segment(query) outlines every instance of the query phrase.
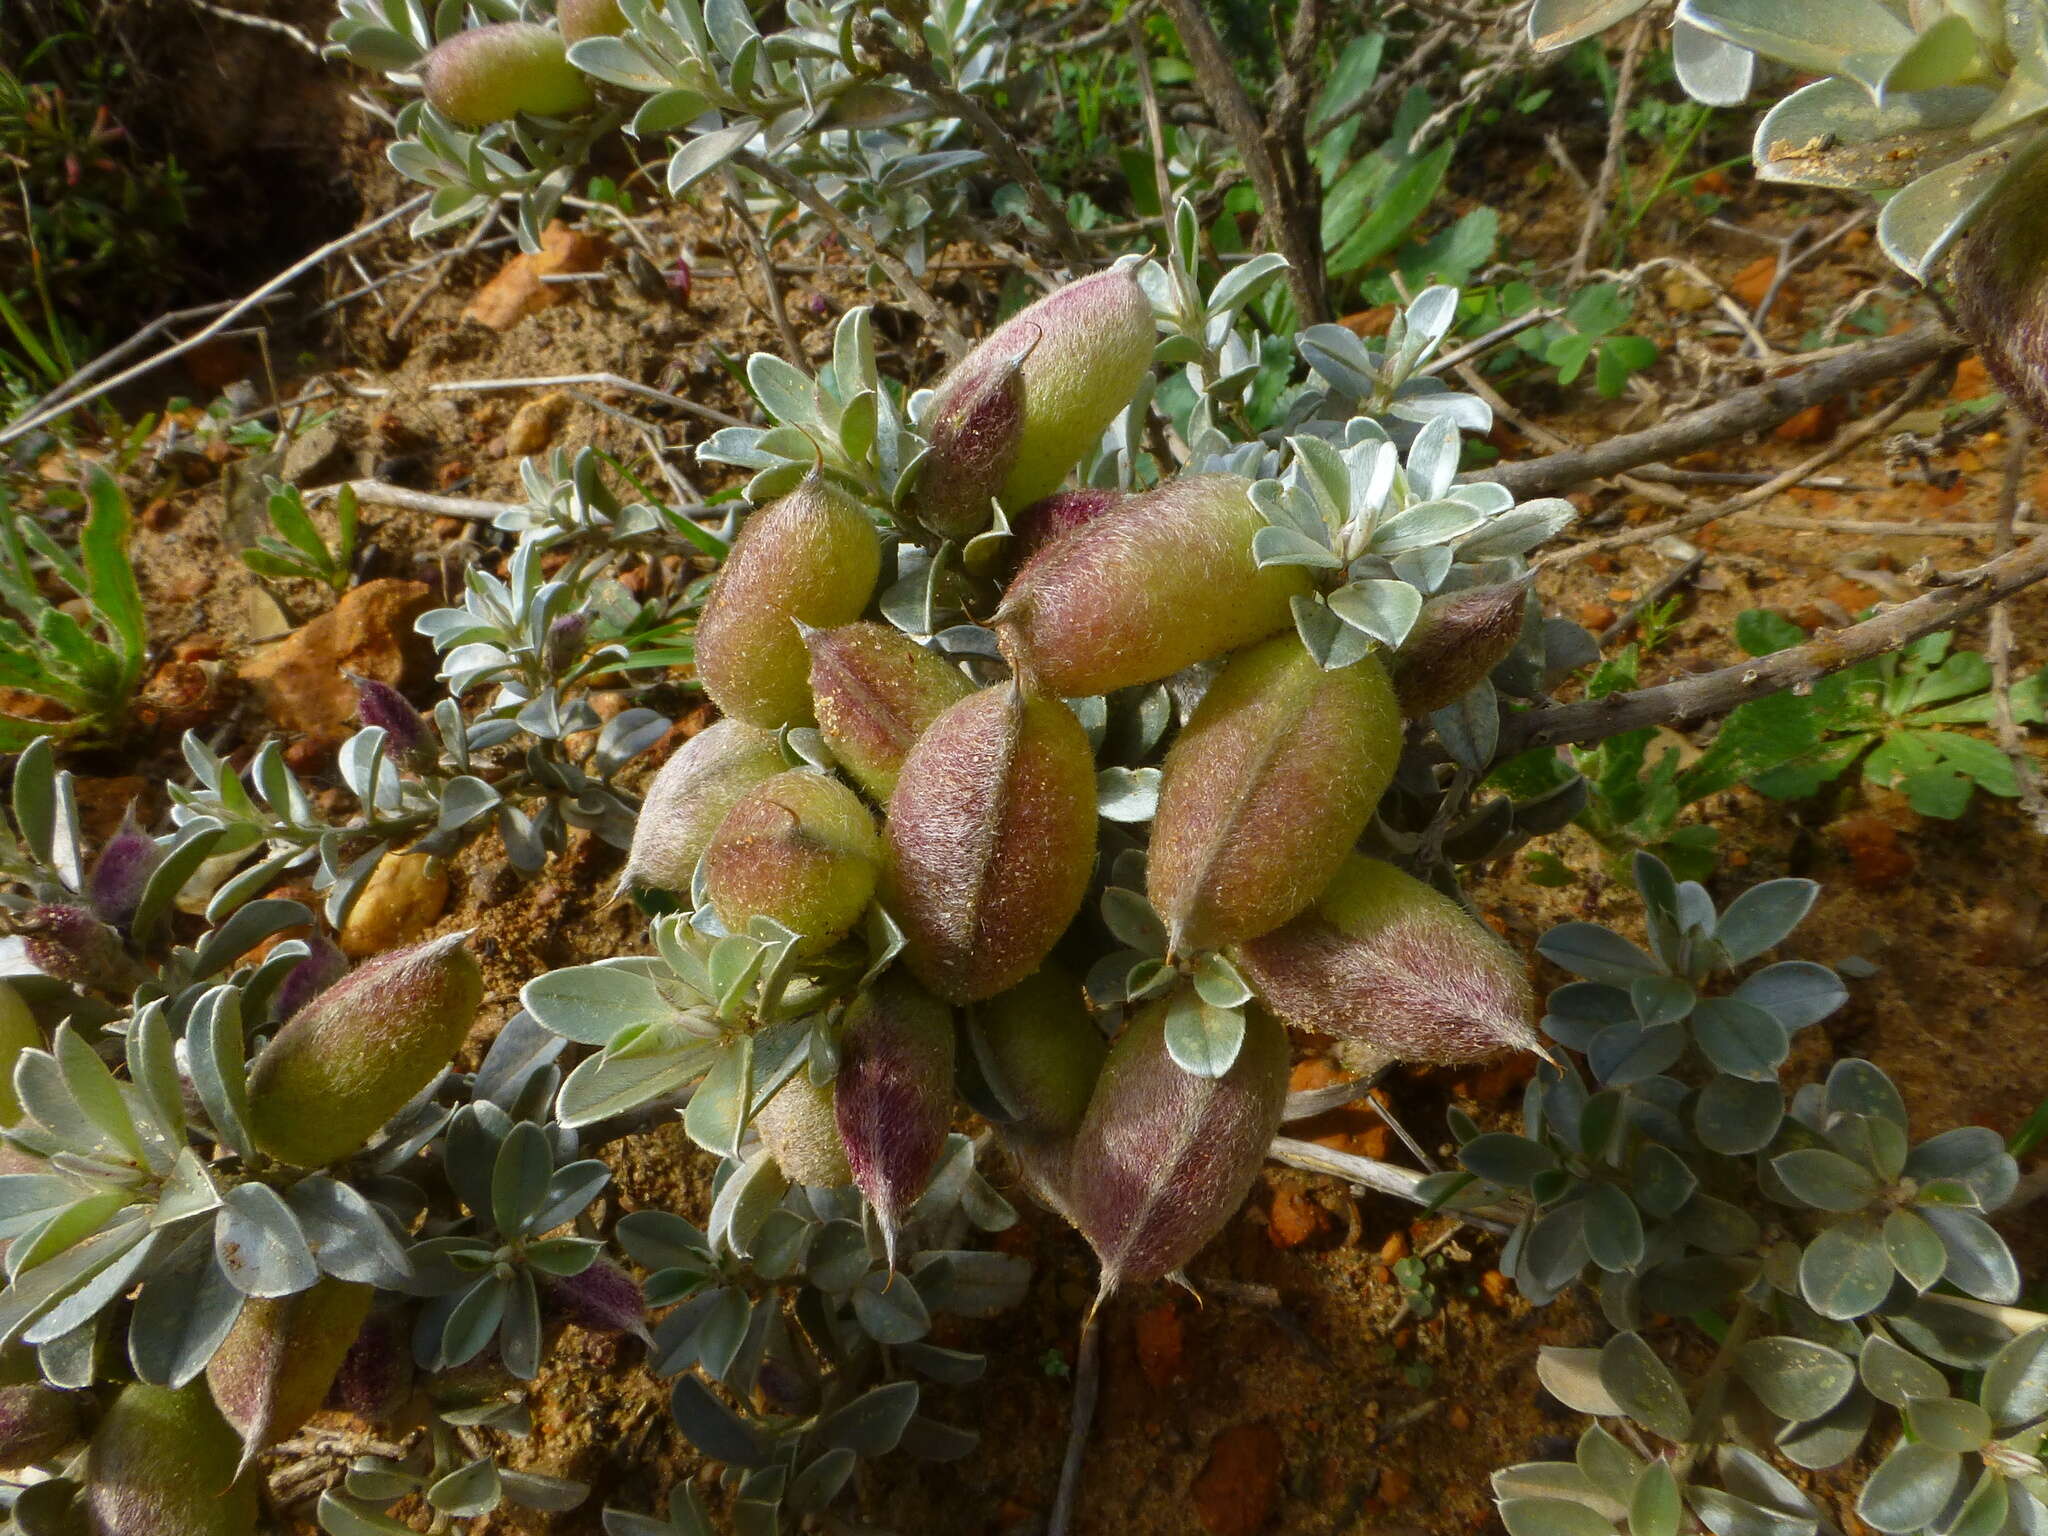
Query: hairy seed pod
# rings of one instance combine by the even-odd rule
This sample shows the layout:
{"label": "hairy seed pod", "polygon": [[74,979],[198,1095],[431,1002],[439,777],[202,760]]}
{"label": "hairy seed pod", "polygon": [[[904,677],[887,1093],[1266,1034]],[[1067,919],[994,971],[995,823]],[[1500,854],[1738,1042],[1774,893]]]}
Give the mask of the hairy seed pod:
{"label": "hairy seed pod", "polygon": [[638,818],[622,883],[625,888],[689,893],[700,857],[730,810],[750,789],[787,769],[774,732],[730,718],[715,722],[688,740],[664,763],[649,786]]}
{"label": "hairy seed pod", "polygon": [[257,1493],[254,1479],[237,1477],[241,1442],[215,1406],[204,1382],[194,1382],[177,1391],[138,1383],[124,1387],[96,1429],[87,1451],[81,1500],[90,1536],[249,1536],[255,1529]]}
{"label": "hairy seed pod", "polygon": [[296,1432],[326,1399],[368,1315],[374,1291],[372,1286],[324,1276],[312,1288],[281,1298],[249,1298],[205,1372],[216,1406],[243,1441],[242,1470],[263,1450]]}
{"label": "hairy seed pod", "polygon": [[42,973],[74,985],[111,992],[130,992],[150,975],[127,951],[118,933],[86,908],[68,905],[37,906],[16,921],[17,931],[23,936],[25,957]]}
{"label": "hairy seed pod", "polygon": [[1080,697],[1159,680],[1203,660],[1273,635],[1292,624],[1291,598],[1312,591],[1310,574],[1298,566],[1257,567],[1250,546],[1263,521],[1248,499],[1249,482],[1233,474],[1181,476],[1147,492],[1126,498],[1115,508],[1045,546],[1017,572],[993,621],[1012,659],[1046,691],[1064,697]]}
{"label": "hairy seed pod", "polygon": [[0,1126],[12,1126],[22,1118],[22,1108],[12,1085],[14,1066],[23,1051],[45,1048],[46,1042],[32,1012],[17,990],[5,981],[0,981]]}
{"label": "hairy seed pod", "polygon": [[353,673],[346,674],[357,693],[357,718],[365,728],[381,728],[387,733],[382,753],[395,767],[421,770],[433,767],[439,755],[427,721],[393,685]]}
{"label": "hairy seed pod", "polygon": [[1019,983],[1039,967],[1078,911],[1092,873],[1097,833],[1094,762],[1087,738],[1070,709],[1057,699],[1030,695],[1012,684],[979,691],[948,709],[918,741],[903,766],[886,821],[885,902],[905,932],[905,962],[924,985],[946,1001],[964,1003],[989,998]]}
{"label": "hairy seed pod", "polygon": [[302,1167],[322,1166],[351,1155],[448,1064],[468,1033],[482,997],[482,976],[475,958],[463,947],[467,934],[455,934],[373,957],[299,1010],[253,1061],[249,1078],[249,1131],[257,1149],[280,1161]]}
{"label": "hairy seed pod", "polygon": [[953,664],[891,626],[862,622],[804,633],[810,656],[810,685],[818,727],[836,758],[860,787],[879,803],[887,804],[910,748],[940,714],[975,690],[972,682]]}
{"label": "hairy seed pod", "polygon": [[340,980],[349,971],[348,959],[336,943],[316,931],[306,941],[310,952],[292,968],[274,994],[271,1007],[272,1017],[281,1022],[290,1019],[299,1009]]}
{"label": "hairy seed pod", "polygon": [[1330,672],[1320,666],[1291,632],[1242,652],[1226,664],[1166,756],[1147,867],[1148,896],[1166,925],[1174,954],[1189,954],[1254,937],[1281,925],[1315,900],[1364,830],[1391,777],[1403,740],[1397,705],[1382,667],[1372,656]]}
{"label": "hairy seed pod", "polygon": [[2036,148],[2029,162],[2016,170],[1979,215],[1960,246],[1952,266],[1955,307],[1963,330],[1977,345],[1984,365],[2001,390],[2041,429],[2048,429],[2048,234],[2041,217],[2042,198],[2048,197],[2048,149]]}
{"label": "hairy seed pod", "polygon": [[132,921],[151,876],[164,857],[157,843],[138,827],[131,804],[117,833],[104,845],[87,879],[86,896],[92,910],[105,921],[121,927]]}
{"label": "hairy seed pod", "polygon": [[1425,601],[1410,633],[1394,657],[1388,671],[1404,718],[1419,718],[1451,704],[1486,677],[1512,652],[1521,634],[1529,587],[1524,580],[1442,593]]}
{"label": "hairy seed pod", "polygon": [[543,1276],[546,1299],[572,1322],[588,1330],[609,1333],[645,1334],[646,1304],[638,1282],[619,1267],[600,1257],[575,1276]]}
{"label": "hairy seed pod", "polygon": [[924,525],[947,538],[964,541],[990,525],[992,500],[1013,512],[1051,493],[1131,401],[1151,367],[1155,330],[1149,301],[1129,270],[1112,270],[1072,282],[1026,308],[991,334],[948,373],[934,391],[923,425],[931,446],[914,493],[911,510]]}
{"label": "hairy seed pod", "polygon": [[438,44],[419,65],[418,72],[426,99],[438,114],[463,127],[480,128],[525,113],[541,116],[565,116],[589,108],[596,100],[589,80],[567,60],[563,36],[542,24],[515,21],[491,24],[455,33]]}
{"label": "hairy seed pod", "polygon": [[792,1183],[821,1188],[838,1188],[851,1184],[853,1175],[838,1129],[833,1084],[813,1084],[806,1070],[800,1070],[781,1087],[756,1116],[753,1123],[784,1176]]}
{"label": "hairy seed pod", "polygon": [[857,620],[870,599],[880,572],[880,543],[875,528],[858,504],[815,474],[787,496],[754,513],[743,526],[704,603],[695,640],[698,680],[724,713],[768,730],[811,721],[810,658],[797,623],[825,629]]}
{"label": "hairy seed pod", "polygon": [[51,1387],[40,1380],[0,1386],[0,1468],[15,1469],[58,1456],[85,1438],[79,1395]]}
{"label": "hairy seed pod", "polygon": [[951,1011],[899,971],[890,971],[849,1005],[844,1016],[840,1044],[841,1060],[833,1091],[835,1115],[853,1180],[879,1217],[892,1268],[898,1229],[929,1180],[945,1142],[952,1108],[955,1029]]}
{"label": "hairy seed pod", "polygon": [[837,779],[809,770],[788,770],[756,786],[739,799],[712,838],[704,857],[705,889],[722,922],[733,932],[742,932],[751,918],[765,916],[802,936],[796,952],[805,957],[819,954],[845,936],[860,920],[874,896],[883,849],[870,812],[854,792]]}
{"label": "hairy seed pod", "polygon": [[372,1312],[365,1320],[336,1374],[329,1399],[332,1405],[376,1424],[394,1416],[411,1393],[415,1372],[408,1319],[398,1308],[385,1308]]}
{"label": "hairy seed pod", "polygon": [[1012,544],[1011,563],[1018,566],[1059,536],[1093,521],[1117,507],[1126,498],[1122,492],[1098,488],[1085,488],[1057,492],[1026,507],[1011,517]]}
{"label": "hairy seed pod", "polygon": [[1017,986],[972,1008],[964,1031],[977,1069],[993,1100],[1008,1115],[1000,1127],[1006,1137],[1060,1138],[1070,1136],[1081,1123],[1108,1046],[1088,1011],[1080,979],[1055,962],[1050,963]]}
{"label": "hairy seed pod", "polygon": [[1201,1078],[1183,1070],[1168,1053],[1164,1032],[1172,999],[1160,997],[1138,1008],[1111,1047],[1072,1150],[1069,1188],[1071,1218],[1099,1257],[1104,1294],[1127,1282],[1150,1283],[1184,1266],[1223,1226],[1244,1200],[1280,1124],[1288,1083],[1288,1043],[1284,1027],[1257,1007],[1247,1009],[1245,1038],[1232,1068],[1220,1078]]}
{"label": "hairy seed pod", "polygon": [[1509,1049],[1543,1050],[1531,1026],[1534,996],[1521,964],[1511,951],[1454,900],[1388,863],[1354,854],[1311,909],[1283,927],[1233,951],[1232,958],[1262,1001],[1290,1023],[1344,1039],[1363,1041],[1408,1062],[1461,1063]]}
{"label": "hairy seed pod", "polygon": [[596,36],[618,36],[626,30],[627,22],[616,0],[558,0],[557,17],[564,41],[571,44]]}

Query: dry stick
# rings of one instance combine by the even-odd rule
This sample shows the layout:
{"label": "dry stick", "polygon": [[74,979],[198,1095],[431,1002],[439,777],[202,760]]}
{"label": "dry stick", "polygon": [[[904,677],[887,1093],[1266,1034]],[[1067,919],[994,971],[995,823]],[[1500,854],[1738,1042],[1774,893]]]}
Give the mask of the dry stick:
{"label": "dry stick", "polygon": [[[1910,522],[1852,519],[1818,519],[1776,514],[1744,512],[1745,521],[1750,524],[1795,531],[1936,539],[1953,538],[1964,539],[1994,537],[2007,525],[1994,522]],[[2048,522],[2015,520],[2010,526],[2013,531],[2032,536],[2048,532]]]}
{"label": "dry stick", "polygon": [[[2043,795],[2038,764],[2027,750],[2015,716],[2011,697],[2013,633],[2009,610],[2000,605],[1990,616],[1989,652],[1993,676],[1992,693],[1995,710],[1995,731],[2000,747],[2011,762],[2018,787],[2020,805],[2038,834],[2048,835],[2048,796]],[[2002,556],[2013,551],[2015,525],[2030,434],[2025,418],[2016,417],[2012,427],[1997,513],[1996,553]]]}
{"label": "dry stick", "polygon": [[1260,200],[1266,242],[1288,259],[1288,281],[1304,326],[1330,319],[1318,230],[1303,219],[1301,203],[1294,198],[1270,149],[1261,124],[1202,5],[1202,0],[1161,0],[1178,31],[1205,101],[1234,143],[1249,172]]}
{"label": "dry stick", "polygon": [[1089,254],[1056,198],[1049,191],[1030,158],[980,101],[956,88],[935,69],[922,42],[923,5],[898,2],[887,7],[903,25],[907,35],[917,40],[916,52],[908,52],[893,43],[872,21],[859,27],[860,41],[887,67],[901,73],[920,92],[969,125],[1000,171],[1023,188],[1035,216],[1044,224],[1063,255],[1073,261]]}
{"label": "dry stick", "polygon": [[304,273],[350,245],[361,241],[425,205],[430,195],[423,193],[392,209],[367,225],[329,242],[289,266],[215,317],[210,323],[182,341],[85,390],[72,393],[45,404],[0,432],[0,446],[16,441],[50,421],[151,372],[163,364],[188,353],[229,326],[236,319]]}
{"label": "dry stick", "polygon": [[1493,466],[1464,478],[1499,482],[1521,499],[1561,493],[1642,465],[1682,456],[1737,437],[1774,428],[1801,411],[1831,398],[1966,352],[1969,345],[1939,324],[1866,343],[1852,352],[1735,393],[1711,405],[1638,432],[1612,437],[1588,447]]}
{"label": "dry stick", "polygon": [[207,0],[188,0],[195,8],[233,23],[282,36],[317,59],[323,56],[321,47],[295,26],[274,18],[240,12]]}
{"label": "dry stick", "polygon": [[1649,16],[1640,16],[1629,34],[1617,74],[1604,158],[1582,224],[1579,240],[1568,270],[1567,283],[1575,287],[1584,283],[1595,241],[1606,224],[1626,141],[1627,113],[1639,61],[1649,29]]}
{"label": "dry stick", "polygon": [[1619,733],[1661,724],[1682,725],[1721,715],[1750,699],[1806,685],[1858,662],[1893,651],[1919,638],[1981,611],[2048,577],[2048,538],[2038,538],[1980,566],[1948,578],[1934,590],[1861,623],[1780,652],[1666,684],[1553,707],[1514,712],[1503,716],[1498,757],[1503,760],[1531,747],[1598,741]]}
{"label": "dry stick", "polygon": [[1107,1290],[1100,1292],[1083,1319],[1073,1379],[1073,1399],[1069,1431],[1055,1503],[1046,1528],[1046,1536],[1067,1536],[1077,1505],[1087,1441],[1100,1391],[1100,1313],[1110,1294]]}
{"label": "dry stick", "polygon": [[732,160],[803,204],[833,229],[842,242],[882,268],[896,285],[906,301],[933,328],[948,356],[956,360],[968,351],[968,343],[903,260],[875,242],[808,183],[750,151],[741,150]]}
{"label": "dry stick", "polygon": [[1125,20],[1125,27],[1140,91],[1142,107],[1151,149],[1159,207],[1164,213],[1173,208],[1172,183],[1166,150],[1163,117],[1149,60],[1149,51],[1140,20],[1135,11]]}
{"label": "dry stick", "polygon": [[1595,553],[1637,545],[1675,534],[1680,534],[1762,504],[1885,430],[1947,378],[1949,370],[1937,362],[1922,370],[1898,397],[1877,414],[1843,429],[1827,447],[1769,480],[1726,501],[1612,535],[1586,541],[1554,552],[1537,562],[1538,569],[1566,565]]}
{"label": "dry stick", "polygon": [[1623,610],[1596,638],[1603,649],[1624,637],[1637,625],[1644,613],[1678,589],[1691,583],[1705,566],[1706,554],[1702,551],[1690,557]]}
{"label": "dry stick", "polygon": [[524,505],[427,493],[373,480],[356,480],[312,489],[304,493],[309,502],[350,490],[361,503],[388,506],[434,515],[489,523],[502,514],[525,509]]}
{"label": "dry stick", "polygon": [[[386,328],[386,340],[394,341],[434,293],[442,287],[453,269],[452,260],[437,269],[407,301],[399,313]],[[499,223],[499,215],[494,210],[478,220],[470,232],[454,250],[453,256],[457,259],[474,252],[482,244],[488,231]]]}
{"label": "dry stick", "polygon": [[[501,392],[520,389],[562,387],[577,385],[609,387],[655,402],[669,405],[725,426],[744,427],[751,425],[740,418],[681,396],[607,372],[567,375],[437,382],[429,387],[429,393],[440,394]],[[367,390],[358,391],[370,399],[388,395],[391,390]]]}
{"label": "dry stick", "polygon": [[722,168],[726,193],[725,200],[731,217],[735,220],[760,272],[769,314],[782,340],[787,360],[800,371],[807,369],[807,360],[800,340],[789,319],[769,247],[765,238],[753,221],[745,203],[744,189],[736,170],[729,165]]}

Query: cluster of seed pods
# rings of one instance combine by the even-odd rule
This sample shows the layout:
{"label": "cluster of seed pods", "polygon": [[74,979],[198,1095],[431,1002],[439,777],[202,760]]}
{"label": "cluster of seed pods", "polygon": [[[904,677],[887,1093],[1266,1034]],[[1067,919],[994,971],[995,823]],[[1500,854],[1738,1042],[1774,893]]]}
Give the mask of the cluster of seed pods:
{"label": "cluster of seed pods", "polygon": [[[1131,400],[1150,368],[1155,323],[1137,281],[1120,269],[1071,283],[1010,320],[956,367],[931,396],[920,425],[932,445],[900,531],[930,546],[976,538],[1002,513],[1012,535],[1007,575],[976,594],[1009,668],[992,683],[876,617],[887,521],[821,472],[751,516],[707,597],[696,637],[699,680],[725,716],[673,755],[650,786],[626,882],[708,901],[728,930],[766,916],[796,933],[799,964],[859,950],[869,904],[880,903],[904,938],[899,960],[836,1012],[838,1077],[825,1085],[800,1072],[758,1118],[762,1140],[794,1182],[858,1185],[891,1238],[930,1177],[955,1114],[956,1087],[995,1122],[1027,1185],[1082,1232],[1102,1260],[1104,1290],[1177,1273],[1243,1200],[1281,1118],[1292,1023],[1420,1061],[1462,1060],[1532,1043],[1529,989],[1512,954],[1450,898],[1356,849],[1394,772],[1406,724],[1482,679],[1521,632],[1524,586],[1485,588],[1432,601],[1404,651],[1325,671],[1294,632],[1294,603],[1313,594],[1315,575],[1298,566],[1258,567],[1251,546],[1262,521],[1242,477],[1182,475],[1135,494],[1058,486]],[[1080,978],[1113,944],[1091,915],[1102,884],[1094,751],[1070,700],[1162,683],[1206,662],[1213,676],[1165,750],[1145,882],[1183,988],[1205,956],[1224,955],[1254,989],[1243,1046],[1222,1076],[1196,1077],[1177,1065],[1165,1042],[1175,991],[1103,1015],[1092,1010]],[[814,728],[832,767],[784,753],[781,732]]]}

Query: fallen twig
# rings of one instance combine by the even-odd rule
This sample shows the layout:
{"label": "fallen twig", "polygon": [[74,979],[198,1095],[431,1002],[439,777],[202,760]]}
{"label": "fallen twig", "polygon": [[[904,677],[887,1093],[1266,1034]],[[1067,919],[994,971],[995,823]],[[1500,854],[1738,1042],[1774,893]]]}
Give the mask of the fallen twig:
{"label": "fallen twig", "polygon": [[1706,555],[1702,552],[1693,555],[1625,608],[1597,637],[1603,648],[1625,637],[1637,624],[1644,613],[1674,592],[1691,583],[1704,566]]}
{"label": "fallen twig", "polygon": [[1647,14],[1638,17],[1629,33],[1617,72],[1604,157],[1584,215],[1579,239],[1568,270],[1567,283],[1575,288],[1584,282],[1595,241],[1606,224],[1627,137],[1627,114],[1639,61],[1649,32],[1650,18]]}

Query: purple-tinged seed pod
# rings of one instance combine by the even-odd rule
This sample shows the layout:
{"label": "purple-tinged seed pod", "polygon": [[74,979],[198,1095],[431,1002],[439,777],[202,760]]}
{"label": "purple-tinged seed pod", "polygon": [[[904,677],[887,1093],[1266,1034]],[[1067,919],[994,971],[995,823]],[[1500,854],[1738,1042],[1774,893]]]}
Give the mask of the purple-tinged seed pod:
{"label": "purple-tinged seed pod", "polygon": [[266,1448],[296,1432],[324,1402],[363,1326],[374,1293],[372,1286],[326,1276],[306,1290],[281,1298],[252,1298],[246,1301],[226,1339],[207,1365],[206,1376],[216,1407],[242,1440],[241,1471]]}
{"label": "purple-tinged seed pod", "polygon": [[1101,1297],[1129,1282],[1146,1283],[1165,1277],[1188,1263],[1241,1206],[1280,1124],[1290,1070],[1287,1034],[1275,1018],[1254,1006],[1246,1010],[1246,1035],[1232,1068],[1219,1078],[1196,1077],[1176,1064],[1166,1048],[1165,1031],[1172,998],[1158,998],[1137,1009],[1113,1043],[1073,1145],[1068,1186],[1072,1220],[1096,1252],[1102,1268]]}
{"label": "purple-tinged seed pod", "polygon": [[37,1381],[0,1386],[0,1468],[15,1469],[56,1457],[85,1438],[78,1396]]}
{"label": "purple-tinged seed pod", "polygon": [[323,1166],[351,1155],[448,1064],[468,1033],[482,997],[481,971],[459,933],[374,956],[304,1006],[273,1037],[250,1068],[248,1128],[258,1151],[301,1168]]}
{"label": "purple-tinged seed pod", "polygon": [[138,828],[131,803],[117,832],[103,847],[88,876],[85,895],[94,912],[109,924],[124,928],[133,918],[149,879],[162,860],[163,852],[155,840]]}
{"label": "purple-tinged seed pod", "polygon": [[577,611],[560,615],[551,622],[546,633],[543,652],[544,663],[556,676],[566,672],[582,657],[593,616],[587,611]]}
{"label": "purple-tinged seed pod", "polygon": [[410,1342],[412,1330],[410,1319],[397,1308],[385,1308],[368,1315],[342,1360],[329,1393],[328,1404],[376,1424],[394,1416],[411,1392],[416,1371]]}
{"label": "purple-tinged seed pod", "polygon": [[626,30],[627,22],[616,0],[558,0],[557,17],[564,41],[571,44],[596,36],[618,36]]}
{"label": "purple-tinged seed pod", "polygon": [[1019,565],[1057,538],[1115,509],[1125,499],[1123,492],[1098,488],[1084,488],[1057,492],[1022,509],[1011,518],[1013,565]]}
{"label": "purple-tinged seed pod", "polygon": [[44,974],[75,985],[113,993],[126,993],[148,978],[148,973],[127,951],[117,932],[85,908],[65,905],[36,906],[15,922],[28,960]]}
{"label": "purple-tinged seed pod", "polygon": [[821,1188],[840,1188],[852,1183],[852,1171],[838,1128],[833,1084],[813,1084],[807,1071],[799,1070],[775,1094],[754,1118],[753,1125],[784,1176],[792,1183]]}
{"label": "purple-tinged seed pod", "polygon": [[2001,390],[2041,429],[2048,429],[2048,233],[2041,216],[2042,200],[2048,196],[2048,149],[2038,145],[2029,151],[2030,161],[2015,170],[1978,217],[1959,247],[1951,268],[1956,309],[1963,330],[1977,345],[1984,365]]}
{"label": "purple-tinged seed pod", "polygon": [[797,768],[761,782],[741,797],[719,826],[704,854],[704,889],[726,928],[741,933],[756,915],[772,919],[800,936],[797,954],[808,957],[824,952],[854,929],[873,900],[883,847],[870,810],[840,779]]}
{"label": "purple-tinged seed pod", "polygon": [[439,114],[462,127],[479,128],[525,113],[541,116],[562,116],[585,110],[596,100],[589,80],[567,60],[563,37],[544,25],[527,22],[502,22],[457,32],[440,42],[420,64],[418,72],[427,101]]}
{"label": "purple-tinged seed pod", "polygon": [[1404,718],[1418,719],[1454,702],[1482,680],[1512,652],[1521,635],[1530,582],[1526,579],[1440,594],[1427,600],[1388,669]]}
{"label": "purple-tinged seed pod", "polygon": [[638,1283],[625,1271],[601,1257],[577,1275],[544,1277],[546,1299],[572,1322],[586,1329],[607,1333],[629,1333],[646,1338],[646,1304]]}
{"label": "purple-tinged seed pod", "polygon": [[305,940],[310,952],[294,966],[278,987],[271,1004],[271,1017],[280,1022],[287,1021],[309,1002],[345,976],[349,968],[347,957],[335,942],[317,931]]}
{"label": "purple-tinged seed pod", "polygon": [[237,1474],[242,1443],[214,1405],[206,1383],[196,1380],[178,1391],[139,1383],[124,1386],[96,1428],[87,1451],[80,1501],[91,1536],[251,1536],[256,1526],[257,1481]]}
{"label": "purple-tinged seed pod", "polygon": [[1012,511],[1049,495],[1129,404],[1151,367],[1155,330],[1150,303],[1130,269],[1105,271],[1067,284],[1013,316],[961,360],[937,386],[923,422],[932,447],[919,475],[910,509],[929,529],[961,541],[989,526],[994,499]]}
{"label": "purple-tinged seed pod", "polygon": [[893,1268],[899,1228],[929,1180],[946,1140],[953,1100],[954,1025],[951,1011],[901,972],[892,970],[846,1009],[840,1045],[841,1061],[834,1087],[834,1111],[853,1180],[879,1217],[890,1263]]}
{"label": "purple-tinged seed pod", "polygon": [[805,629],[804,636],[810,658],[809,679],[818,726],[839,765],[877,802],[886,805],[911,747],[945,710],[974,691],[974,685],[956,665],[892,627],[864,621],[827,629]]}
{"label": "purple-tinged seed pod", "polygon": [[728,812],[750,789],[787,769],[773,732],[732,718],[717,721],[690,738],[665,761],[649,786],[638,816],[622,884],[625,889],[652,889],[688,895],[699,860]]}
{"label": "purple-tinged seed pod", "polygon": [[1265,1005],[1296,1026],[1367,1044],[1398,1060],[1444,1064],[1472,1061],[1507,1050],[1545,1051],[1531,1025],[1534,992],[1516,955],[1451,898],[1385,862],[1354,854],[1311,909],[1279,929],[1232,950],[1233,960]]}
{"label": "purple-tinged seed pod", "polygon": [[439,757],[428,724],[417,709],[394,687],[385,682],[351,673],[347,676],[357,692],[357,718],[363,726],[382,728],[386,733],[384,755],[395,767],[419,769],[432,766]]}

